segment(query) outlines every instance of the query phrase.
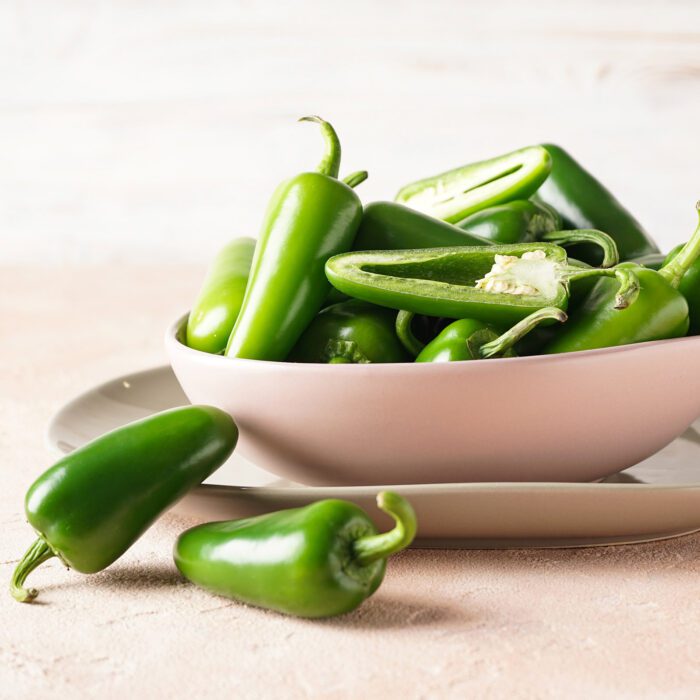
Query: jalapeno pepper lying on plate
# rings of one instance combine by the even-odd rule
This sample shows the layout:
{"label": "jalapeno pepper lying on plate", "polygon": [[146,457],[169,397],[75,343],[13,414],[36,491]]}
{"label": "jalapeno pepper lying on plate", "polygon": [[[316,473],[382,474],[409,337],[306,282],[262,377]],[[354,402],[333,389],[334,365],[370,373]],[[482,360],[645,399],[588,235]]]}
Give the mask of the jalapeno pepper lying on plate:
{"label": "jalapeno pepper lying on plate", "polygon": [[202,351],[217,354],[225,350],[232,329],[238,316],[244,297],[256,244],[254,239],[242,237],[235,239],[228,244],[217,254],[208,271],[206,277],[188,318],[186,333],[186,343],[189,347]]}
{"label": "jalapeno pepper lying on plate", "polygon": [[[552,144],[543,144],[551,157],[551,172],[538,191],[536,197],[559,212],[564,222],[564,228],[601,230],[611,235],[617,245],[621,260],[625,261],[639,256],[658,252],[658,248],[644,228],[604,185],[588,172],[564,149]],[[574,256],[592,264],[598,262],[597,251],[590,248],[575,251]]]}
{"label": "jalapeno pepper lying on plate", "polygon": [[539,203],[528,200],[515,200],[510,202],[482,209],[459,221],[456,226],[472,234],[478,235],[498,244],[524,243],[539,240],[543,234],[562,229],[562,219],[553,208],[543,203]]}
{"label": "jalapeno pepper lying on plate", "polygon": [[348,300],[323,309],[310,324],[289,355],[288,361],[338,364],[345,363],[363,364],[368,363],[403,362],[409,359],[395,333],[395,325],[396,313],[388,309],[357,300]]}
{"label": "jalapeno pepper lying on plate", "polygon": [[[337,179],[341,153],[339,140],[331,125],[318,117],[307,117],[303,119],[319,124],[326,143],[326,152],[316,172],[300,174],[282,183],[275,192],[269,205],[255,252],[249,279],[241,309],[229,339],[226,356],[264,360],[283,360],[321,307],[330,289],[324,273],[325,262],[331,255],[350,250],[362,215],[362,204],[351,187]],[[352,183],[359,180],[353,175]]]}
{"label": "jalapeno pepper lying on plate", "polygon": [[[679,291],[687,301],[689,309],[689,326],[688,333],[692,335],[700,334],[700,258],[698,258],[688,267],[678,286]],[[682,249],[684,245],[679,245],[672,250],[664,260],[664,264],[670,263],[679,253]]]}
{"label": "jalapeno pepper lying on plate", "polygon": [[223,464],[235,448],[239,431],[228,413],[209,406],[187,406],[166,411],[109,432],[64,457],[37,479],[28,490],[25,501],[26,517],[39,536],[17,566],[11,581],[11,593],[19,602],[31,602],[38,592],[24,587],[25,578],[40,564],[52,557],[57,557],[68,566],[82,573],[95,573],[107,567],[122,555],[161,514]]}
{"label": "jalapeno pepper lying on plate", "polygon": [[[682,337],[687,333],[689,325],[688,303],[679,289],[684,276],[700,257],[700,223],[693,236],[673,258],[657,272],[631,263],[623,263],[620,267],[634,272],[640,284],[638,298],[630,307],[620,311],[612,311],[610,306],[616,290],[605,280],[599,280],[565,326],[556,329],[551,340],[542,349],[543,354],[552,354],[624,345],[633,343]],[[700,215],[700,202],[697,211]]]}
{"label": "jalapeno pepper lying on plate", "polygon": [[330,259],[326,266],[326,273],[333,286],[350,296],[391,308],[422,314],[456,319],[471,318],[506,326],[518,322],[536,310],[546,307],[566,308],[569,297],[569,284],[573,281],[596,276],[614,276],[621,283],[614,302],[615,307],[622,308],[631,303],[637,293],[637,282],[633,271],[619,268],[601,269],[569,265],[565,249],[550,243],[532,243],[506,246],[468,247],[397,251],[369,251],[341,254]]}
{"label": "jalapeno pepper lying on plate", "polygon": [[174,549],[175,565],[187,579],[211,592],[253,605],[305,618],[329,617],[352,611],[376,591],[385,576],[386,558],[410,545],[416,533],[416,516],[410,504],[398,494],[385,491],[378,494],[377,505],[394,518],[396,525],[391,531],[379,535],[374,524],[362,509],[347,501],[331,499],[319,501],[308,506],[235,521],[217,522],[197,526],[180,535]]}
{"label": "jalapeno pepper lying on plate", "polygon": [[540,146],[531,146],[497,157],[463,166],[405,186],[397,193],[396,201],[440,219],[451,222],[461,221],[471,213],[494,205],[517,199],[525,199],[532,195],[546,179],[551,169],[551,158],[546,149]]}

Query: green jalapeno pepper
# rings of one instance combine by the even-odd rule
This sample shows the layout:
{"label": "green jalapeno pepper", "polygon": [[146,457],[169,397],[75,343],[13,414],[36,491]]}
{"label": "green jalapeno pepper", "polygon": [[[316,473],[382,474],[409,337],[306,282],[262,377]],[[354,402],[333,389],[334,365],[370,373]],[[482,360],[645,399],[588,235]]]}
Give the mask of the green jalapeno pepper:
{"label": "green jalapeno pepper", "polygon": [[551,169],[551,159],[549,153],[542,146],[531,146],[494,158],[470,164],[405,186],[397,193],[396,201],[440,219],[451,222],[458,222],[474,212],[494,205],[518,199],[525,199],[532,195],[546,179]]}
{"label": "green jalapeno pepper", "polygon": [[[536,197],[554,208],[561,216],[564,222],[564,228],[581,229],[598,229],[610,234],[617,244],[621,260],[626,261],[636,257],[658,252],[658,248],[649,235],[627,209],[613,196],[611,192],[561,147],[551,144],[543,144],[551,157],[552,163],[551,172],[538,191]],[[597,251],[583,246],[574,252],[574,256],[594,265],[598,259]]]}
{"label": "green jalapeno pepper", "polygon": [[396,313],[388,309],[356,300],[348,300],[323,309],[310,324],[288,356],[288,361],[338,364],[343,363],[365,363],[406,362],[408,358],[395,332]]}
{"label": "green jalapeno pepper", "polygon": [[458,227],[399,204],[379,201],[366,205],[353,247],[354,250],[393,250],[427,248],[465,245],[469,246],[493,244],[490,240],[463,230]]}
{"label": "green jalapeno pepper", "polygon": [[[494,241],[400,205],[388,202],[375,202],[366,206],[353,248],[357,251],[372,250],[396,250],[464,246],[493,246]],[[588,240],[602,248],[602,266],[613,266],[618,260],[617,248],[611,237],[601,231],[587,230],[565,231],[547,231],[539,230],[538,239],[546,241],[555,242],[565,248]]]}
{"label": "green jalapeno pepper", "polygon": [[334,254],[350,250],[362,215],[362,207],[359,199],[351,187],[337,179],[341,152],[337,135],[330,124],[317,117],[306,117],[320,125],[326,144],[326,152],[316,172],[304,173],[283,182],[275,192],[269,205],[255,252],[250,275],[240,313],[231,333],[226,351],[226,356],[264,360],[284,360],[307,326],[321,308],[330,288],[324,274],[325,261]]}
{"label": "green jalapeno pepper", "polygon": [[546,307],[533,313],[504,333],[499,333],[495,327],[475,319],[460,319],[447,326],[429,343],[421,351],[416,358],[415,362],[443,362],[460,361],[517,356],[512,347],[545,320],[554,320],[562,323],[567,320],[567,316],[562,310],[552,307]]}
{"label": "green jalapeno pepper", "polygon": [[555,210],[547,205],[529,200],[516,200],[506,203],[486,208],[478,211],[458,222],[456,226],[470,233],[480,236],[498,244],[524,243],[539,240],[543,234],[563,229],[561,218]]}
{"label": "green jalapeno pepper", "polygon": [[10,591],[19,602],[29,602],[37,596],[36,590],[23,588],[29,573],[46,560],[55,556],[68,566],[82,573],[95,573],[107,567],[122,555],[161,514],[223,464],[233,451],[238,437],[237,427],[228,414],[216,408],[205,406],[187,406],[166,411],[122,427],[100,437],[64,457],[37,479],[28,490],[25,501],[26,517],[39,536],[16,567],[11,583]]}
{"label": "green jalapeno pepper", "polygon": [[688,303],[679,288],[684,276],[700,257],[700,223],[691,238],[675,256],[657,272],[631,263],[624,263],[620,266],[633,270],[639,281],[640,287],[638,297],[633,305],[621,311],[612,312],[609,308],[614,291],[606,280],[599,280],[589,294],[564,327],[555,331],[553,339],[542,348],[545,354],[560,353],[608,347],[685,336],[689,327],[689,314]]}
{"label": "green jalapeno pepper", "polygon": [[195,527],[181,534],[174,548],[175,565],[187,579],[207,590],[246,603],[305,618],[329,617],[352,611],[376,591],[384,577],[387,557],[411,544],[416,532],[416,518],[411,504],[393,492],[381,492],[377,498],[378,507],[396,519],[394,530],[380,534],[366,513],[356,505],[342,500],[323,500],[305,507],[286,510],[242,520],[210,523]]}
{"label": "green jalapeno pepper", "polygon": [[[569,284],[573,281],[595,276],[612,276],[617,278],[621,285],[615,300],[615,307],[623,308],[633,300],[637,291],[637,281],[631,270],[617,268],[597,269],[568,264],[565,249],[551,243],[532,243],[507,246],[470,247],[395,251],[369,251],[341,254],[330,259],[326,265],[327,278],[340,291],[356,298],[387,307],[432,316],[451,318],[472,318],[505,326],[518,322],[536,310],[546,307],[566,308],[569,296]],[[501,264],[507,268],[497,272]]]}
{"label": "green jalapeno pepper", "polygon": [[238,316],[243,300],[255,249],[255,240],[251,238],[237,238],[226,245],[216,256],[208,271],[188,318],[186,333],[186,344],[191,348],[210,353],[217,354],[225,350],[232,329]]}
{"label": "green jalapeno pepper", "polygon": [[[650,269],[656,270],[658,271],[664,264],[668,256],[662,253],[651,253],[649,254],[633,258],[629,261]],[[682,245],[677,248],[678,251],[682,246]]]}
{"label": "green jalapeno pepper", "polygon": [[[678,286],[679,291],[687,301],[689,309],[689,326],[688,333],[692,335],[696,335],[700,334],[700,259],[696,259],[688,268],[681,280]],[[673,249],[664,260],[664,264],[670,263],[679,253],[684,246],[681,244]]]}

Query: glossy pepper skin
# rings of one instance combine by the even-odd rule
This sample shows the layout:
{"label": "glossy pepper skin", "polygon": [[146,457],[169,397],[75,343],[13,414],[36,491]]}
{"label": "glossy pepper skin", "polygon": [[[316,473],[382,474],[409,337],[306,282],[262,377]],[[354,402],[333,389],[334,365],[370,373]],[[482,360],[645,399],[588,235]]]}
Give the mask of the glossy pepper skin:
{"label": "glossy pepper skin", "polygon": [[27,575],[46,559],[56,556],[68,566],[82,573],[95,573],[107,567],[122,555],[161,514],[223,464],[233,451],[238,437],[237,427],[229,415],[218,409],[206,406],[188,406],[163,412],[109,432],[64,457],[37,479],[26,493],[25,506],[27,519],[39,536],[15,569],[10,591],[19,602],[29,602],[37,596],[36,590],[22,587]]}
{"label": "glossy pepper skin", "polygon": [[[616,242],[621,260],[625,261],[659,251],[652,239],[642,226],[602,183],[586,170],[563,148],[552,144],[544,144],[552,159],[551,173],[537,192],[537,198],[554,208],[562,216],[564,228],[581,229],[597,229],[608,233]],[[574,252],[575,257],[591,264],[597,264],[597,251],[584,246]]]}
{"label": "glossy pepper skin", "polygon": [[[689,309],[689,328],[688,333],[692,335],[696,335],[700,334],[700,258],[689,267],[683,276],[677,288],[687,301]],[[672,250],[665,259],[664,263],[670,263],[678,254],[683,246],[679,245]]]}
{"label": "glossy pepper skin", "polygon": [[489,240],[497,244],[508,244],[538,241],[543,234],[563,229],[561,218],[554,209],[542,203],[537,203],[530,200],[516,200],[507,203],[486,208],[478,211],[458,222],[456,226],[468,232]]}
{"label": "glossy pepper skin", "polygon": [[242,307],[229,339],[225,355],[232,357],[263,360],[284,360],[305,329],[321,308],[330,288],[324,274],[324,266],[327,259],[336,254],[350,250],[362,216],[362,206],[355,192],[346,184],[336,179],[340,161],[340,143],[331,125],[317,117],[304,118],[319,123],[326,142],[326,153],[316,172],[303,173],[284,182],[277,188],[268,207],[256,249]]}
{"label": "glossy pepper skin", "polygon": [[[387,307],[419,314],[456,319],[471,318],[504,326],[512,325],[539,309],[546,307],[566,308],[569,296],[569,284],[573,281],[599,275],[617,277],[622,285],[615,303],[620,307],[630,303],[636,292],[634,273],[616,268],[598,269],[569,265],[565,250],[557,245],[542,242],[504,246],[468,247],[394,251],[367,251],[343,254],[331,258],[326,265],[326,273],[333,286],[352,297]],[[543,251],[547,257],[547,289],[535,294],[519,294],[497,293],[475,288],[476,282],[490,272],[497,255],[521,257],[530,251]]]}
{"label": "glossy pepper skin", "polygon": [[533,313],[504,333],[499,333],[495,326],[473,319],[460,319],[448,325],[429,343],[421,351],[416,358],[415,362],[444,362],[477,360],[498,357],[516,357],[513,347],[540,323],[546,320],[552,320],[563,322],[567,320],[566,314],[558,308],[545,308]]}
{"label": "glossy pepper skin", "polygon": [[356,300],[348,300],[323,309],[304,332],[287,359],[293,362],[328,363],[334,364],[349,363],[370,363],[403,362],[408,361],[408,357],[395,333],[396,312],[371,304]]}
{"label": "glossy pepper skin", "polygon": [[188,318],[186,333],[186,343],[189,347],[205,352],[216,354],[222,353],[225,349],[232,329],[238,316],[242,304],[255,250],[255,239],[242,237],[230,242],[217,254],[208,271]]}
{"label": "glossy pepper skin", "polygon": [[397,203],[378,201],[366,205],[353,247],[354,250],[395,250],[458,246],[492,245],[492,241],[430,216]]}
{"label": "glossy pepper skin", "polygon": [[608,347],[685,336],[689,327],[689,316],[688,303],[678,288],[684,276],[700,257],[700,223],[691,238],[672,260],[658,271],[640,267],[632,263],[626,263],[621,266],[633,269],[640,283],[639,295],[634,304],[621,311],[612,311],[611,304],[613,291],[606,280],[599,280],[568,323],[554,333],[554,338],[543,347],[543,354],[552,354]]}
{"label": "glossy pepper skin", "polygon": [[387,557],[409,545],[415,536],[416,517],[410,504],[394,492],[381,492],[376,499],[379,507],[396,519],[394,530],[380,534],[366,513],[356,505],[344,500],[323,500],[310,505],[242,520],[204,524],[184,532],[177,541],[173,552],[176,566],[187,579],[207,590],[249,604],[300,617],[317,618],[339,615],[353,610],[376,591],[384,577]]}
{"label": "glossy pepper skin", "polygon": [[530,197],[546,179],[551,169],[551,159],[547,150],[540,146],[531,146],[494,158],[477,162],[406,185],[397,193],[396,201],[416,209],[436,218],[453,223],[460,221],[474,212],[501,203]]}

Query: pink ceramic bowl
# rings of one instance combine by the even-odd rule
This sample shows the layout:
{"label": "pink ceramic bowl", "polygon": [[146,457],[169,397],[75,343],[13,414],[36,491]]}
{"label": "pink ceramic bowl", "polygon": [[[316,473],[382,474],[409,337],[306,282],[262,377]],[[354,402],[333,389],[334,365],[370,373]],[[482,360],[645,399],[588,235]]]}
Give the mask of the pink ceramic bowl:
{"label": "pink ceramic bowl", "polygon": [[190,402],[218,406],[233,415],[240,429],[239,453],[259,466],[282,477],[310,485],[350,485],[488,481],[593,481],[626,468],[648,457],[676,438],[700,415],[700,336],[569,354],[448,363],[353,365],[300,364],[231,359],[190,349],[178,340],[186,316],[167,331],[166,346],[172,366]]}

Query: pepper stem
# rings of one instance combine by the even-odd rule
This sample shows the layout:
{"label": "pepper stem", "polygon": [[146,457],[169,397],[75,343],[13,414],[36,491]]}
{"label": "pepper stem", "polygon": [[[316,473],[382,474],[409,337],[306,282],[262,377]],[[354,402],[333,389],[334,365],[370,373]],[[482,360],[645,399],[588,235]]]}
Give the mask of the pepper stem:
{"label": "pepper stem", "polygon": [[421,351],[425,347],[425,343],[421,342],[414,334],[411,327],[415,314],[412,312],[400,310],[397,315],[395,325],[395,332],[400,342],[411,356],[416,357]]}
{"label": "pepper stem", "polygon": [[356,171],[344,177],[343,182],[350,187],[354,188],[363,182],[368,178],[368,171]]}
{"label": "pepper stem", "polygon": [[355,558],[359,565],[366,566],[378,560],[386,558],[410,545],[416,535],[417,523],[415,511],[409,502],[394,492],[382,491],[377,496],[377,505],[380,509],[394,518],[396,526],[388,532],[360,538],[354,542],[353,546]]}
{"label": "pepper stem", "polygon": [[321,174],[336,178],[338,177],[341,157],[341,146],[337,135],[332,125],[321,118],[313,115],[300,118],[299,121],[309,121],[320,125],[322,134],[325,141],[326,149],[323,157],[316,170]]}
{"label": "pepper stem", "polygon": [[603,250],[603,260],[599,266],[603,268],[609,268],[619,263],[619,254],[617,246],[614,240],[611,236],[604,232],[592,229],[575,229],[577,230],[559,231],[548,232],[540,236],[540,240],[555,243],[563,247],[586,242],[595,244]]}
{"label": "pepper stem", "polygon": [[576,268],[570,268],[567,272],[566,277],[568,281],[573,281],[596,276],[616,277],[620,284],[615,301],[615,308],[619,310],[626,308],[634,302],[639,294],[640,286],[639,280],[634,271],[628,268],[619,267],[607,268],[609,269],[591,268],[586,269]]}
{"label": "pepper stem", "polygon": [[321,361],[330,364],[367,364],[372,363],[360,349],[358,345],[355,341],[336,339],[330,339],[327,343],[321,356]]}
{"label": "pepper stem", "polygon": [[23,584],[30,573],[44,562],[56,555],[43,538],[39,537],[30,547],[18,564],[13,573],[10,584],[10,591],[13,597],[19,602],[24,602],[29,603],[37,597],[38,591],[33,588],[25,588]]}
{"label": "pepper stem", "polygon": [[502,355],[509,350],[520,340],[544,320],[555,320],[563,323],[568,319],[567,314],[562,310],[556,307],[545,307],[537,310],[516,324],[511,328],[496,339],[482,345],[479,349],[479,355],[484,359]]}
{"label": "pepper stem", "polygon": [[690,267],[700,255],[700,201],[696,203],[696,209],[698,213],[698,224],[693,234],[690,239],[670,262],[665,265],[658,271],[674,288],[678,287],[684,275]]}

